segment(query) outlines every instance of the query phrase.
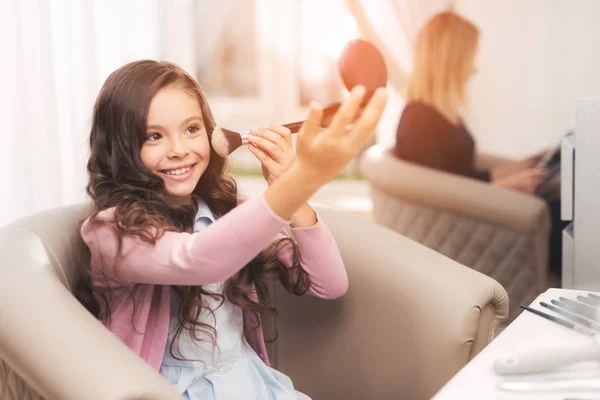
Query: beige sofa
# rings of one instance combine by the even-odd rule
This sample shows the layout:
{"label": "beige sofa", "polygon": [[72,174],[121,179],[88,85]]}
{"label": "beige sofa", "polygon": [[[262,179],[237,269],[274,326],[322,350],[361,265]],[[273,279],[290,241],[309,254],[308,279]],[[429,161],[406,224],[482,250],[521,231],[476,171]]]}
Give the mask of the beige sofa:
{"label": "beige sofa", "polygon": [[[548,263],[548,239],[551,225],[549,211],[545,201],[537,197],[493,186],[487,183],[402,161],[393,156],[391,150],[381,145],[374,145],[363,154],[360,165],[361,172],[370,184],[373,206],[372,220],[493,278],[507,289],[510,300],[510,321],[519,313],[519,303],[528,304],[548,287],[547,267]],[[478,168],[487,168],[507,160],[480,154],[476,162]]]}
{"label": "beige sofa", "polygon": [[[276,287],[273,298],[281,316],[264,322],[267,336],[272,337],[276,325],[279,337],[269,348],[274,366],[292,377],[297,388],[315,399],[428,399],[491,340],[495,328],[507,315],[508,301],[506,292],[498,283],[429,249],[362,218],[319,206],[318,211],[333,233],[341,250],[350,278],[350,291],[339,300],[325,301],[310,297],[297,298]],[[83,210],[83,206],[70,206],[42,212],[20,220],[0,230],[0,397],[4,400],[38,399],[31,387],[48,400],[179,399],[178,395],[167,382],[128,349],[84,309],[70,293],[76,279],[77,239],[75,228]]]}

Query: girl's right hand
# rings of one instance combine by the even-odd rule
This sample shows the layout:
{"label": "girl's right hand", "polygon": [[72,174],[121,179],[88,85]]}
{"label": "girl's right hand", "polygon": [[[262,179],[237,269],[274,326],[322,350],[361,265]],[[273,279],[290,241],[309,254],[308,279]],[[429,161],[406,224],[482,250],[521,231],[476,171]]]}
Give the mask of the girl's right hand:
{"label": "girl's right hand", "polygon": [[[300,130],[297,145],[297,157],[295,163],[267,188],[264,194],[264,199],[273,212],[282,218],[289,220],[306,201],[323,185],[339,174],[350,161],[360,152],[368,138],[372,135],[384,111],[387,100],[387,91],[382,88],[377,90],[363,110],[359,110],[365,91],[365,87],[355,87],[349,97],[336,113],[330,125],[326,128],[321,130],[320,125],[322,110],[318,105],[312,105],[307,119]],[[358,113],[361,117],[355,118]],[[353,125],[349,127],[353,120]]]}
{"label": "girl's right hand", "polygon": [[324,184],[338,175],[353,158],[357,156],[363,148],[366,141],[373,133],[385,108],[387,100],[387,93],[385,89],[381,88],[376,91],[364,109],[361,109],[361,104],[366,92],[364,86],[357,86],[351,92],[349,97],[336,113],[328,127],[320,130],[319,125],[322,115],[322,108],[315,104],[311,104],[308,118],[300,130],[297,145],[297,167],[317,182]]}
{"label": "girl's right hand", "polygon": [[493,181],[492,184],[506,188],[531,194],[535,192],[539,187],[549,176],[549,171],[545,169],[529,168],[499,179]]}

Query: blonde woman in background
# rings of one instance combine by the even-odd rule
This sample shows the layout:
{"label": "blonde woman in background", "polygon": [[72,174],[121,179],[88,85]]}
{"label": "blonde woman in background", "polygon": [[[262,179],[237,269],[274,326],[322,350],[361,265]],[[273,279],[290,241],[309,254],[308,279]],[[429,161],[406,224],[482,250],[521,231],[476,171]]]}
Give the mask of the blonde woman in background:
{"label": "blonde woman in background", "polygon": [[[414,49],[414,67],[407,86],[406,98],[407,102],[398,124],[394,152],[395,156],[406,161],[488,182],[508,189],[533,194],[548,177],[548,171],[534,167],[546,153],[545,151],[522,160],[498,166],[490,170],[477,170],[474,165],[475,151],[475,142],[460,114],[466,99],[466,87],[470,79],[476,72],[475,60],[479,43],[479,30],[475,25],[453,12],[443,12],[430,19],[419,32]],[[564,224],[560,219],[560,200],[549,201],[553,224],[550,251],[550,270],[560,275],[561,265],[561,232]]]}

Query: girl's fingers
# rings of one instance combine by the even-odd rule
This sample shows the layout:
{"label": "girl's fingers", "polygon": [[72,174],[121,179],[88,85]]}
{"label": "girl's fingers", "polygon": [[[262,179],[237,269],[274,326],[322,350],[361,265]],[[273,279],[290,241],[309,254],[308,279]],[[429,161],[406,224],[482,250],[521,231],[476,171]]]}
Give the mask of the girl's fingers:
{"label": "girl's fingers", "polygon": [[370,137],[377,125],[385,109],[386,103],[387,105],[388,94],[385,88],[378,88],[375,92],[364,109],[362,111],[361,115],[353,125],[352,129],[348,135],[348,140],[354,145],[362,145],[367,138]]}
{"label": "girl's fingers", "polygon": [[311,102],[309,108],[309,112],[307,118],[302,126],[299,131],[299,138],[301,138],[307,142],[311,142],[317,135],[319,131],[321,119],[323,114],[323,109],[319,104],[315,102]]}
{"label": "girl's fingers", "polygon": [[276,161],[274,160],[267,154],[251,143],[248,147],[248,148],[256,157],[261,163],[263,166],[269,170],[277,166],[278,165]]}
{"label": "girl's fingers", "polygon": [[284,152],[288,150],[284,139],[276,133],[263,129],[260,130],[252,130],[250,135],[248,137],[248,141],[252,144],[256,145],[259,149],[268,154],[272,158],[279,161]]}
{"label": "girl's fingers", "polygon": [[366,93],[365,87],[360,85],[353,88],[348,99],[344,102],[334,116],[329,127],[332,133],[342,136],[345,135],[347,126],[352,123]]}
{"label": "girl's fingers", "polygon": [[289,147],[292,147],[292,135],[290,129],[280,125],[266,125],[265,128],[279,135]]}

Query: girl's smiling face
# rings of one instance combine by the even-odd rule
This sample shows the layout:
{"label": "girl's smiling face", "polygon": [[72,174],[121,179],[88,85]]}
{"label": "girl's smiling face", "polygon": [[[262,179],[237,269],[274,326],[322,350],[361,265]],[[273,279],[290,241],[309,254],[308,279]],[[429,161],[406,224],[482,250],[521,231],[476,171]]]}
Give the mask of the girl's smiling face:
{"label": "girl's smiling face", "polygon": [[211,151],[209,139],[202,117],[202,111],[198,100],[194,95],[178,86],[167,86],[158,91],[151,101],[148,113],[146,137],[141,150],[141,159],[144,165],[153,173],[162,178],[168,193],[184,200],[191,200],[191,195],[208,165]]}

